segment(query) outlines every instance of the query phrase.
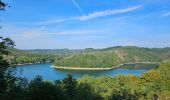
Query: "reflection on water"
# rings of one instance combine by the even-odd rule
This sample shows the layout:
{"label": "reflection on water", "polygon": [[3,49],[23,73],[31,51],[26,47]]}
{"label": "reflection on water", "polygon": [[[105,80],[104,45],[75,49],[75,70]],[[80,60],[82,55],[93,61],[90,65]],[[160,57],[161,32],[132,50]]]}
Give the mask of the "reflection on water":
{"label": "reflection on water", "polygon": [[158,65],[152,64],[132,64],[124,65],[118,68],[110,70],[100,71],[93,71],[85,70],[87,71],[77,70],[60,70],[50,67],[53,65],[51,64],[32,64],[34,65],[30,65],[16,66],[17,74],[23,77],[25,77],[29,79],[33,79],[36,75],[40,75],[43,76],[44,79],[48,80],[52,80],[63,79],[68,73],[73,75],[76,78],[80,78],[85,75],[88,75],[96,77],[105,76],[114,76],[122,74],[126,75],[127,74],[131,74],[140,75],[142,73],[147,71],[151,69],[154,69],[159,66]]}

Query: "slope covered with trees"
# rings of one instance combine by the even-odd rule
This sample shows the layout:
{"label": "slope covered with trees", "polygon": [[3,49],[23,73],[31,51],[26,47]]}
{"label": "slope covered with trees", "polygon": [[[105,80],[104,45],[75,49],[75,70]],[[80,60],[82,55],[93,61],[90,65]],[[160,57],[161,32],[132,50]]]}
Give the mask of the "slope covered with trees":
{"label": "slope covered with trees", "polygon": [[100,67],[102,68],[107,67],[111,67],[117,65],[121,63],[136,62],[159,62],[165,59],[166,59],[170,58],[170,48],[143,48],[132,46],[116,46],[118,47],[113,47],[101,49],[96,49],[90,48],[73,50],[65,49],[45,49],[25,50],[21,50],[13,48],[8,48],[8,51],[12,52],[8,56],[4,57],[12,64],[16,64],[33,63],[37,63],[54,62],[55,60],[55,65],[58,66],[77,67],[87,67],[91,68]]}
{"label": "slope covered with trees", "polygon": [[111,67],[117,65],[121,63],[136,62],[159,62],[165,59],[170,58],[170,48],[143,48],[131,46],[127,46],[123,47],[119,46],[121,47],[114,47],[102,49],[94,49],[90,51],[84,51],[80,53],[73,54],[69,56],[65,57],[60,58],[62,59],[58,59],[55,61],[55,65],[58,66],[76,67],[88,67],[92,68],[99,67],[105,68],[103,67]]}
{"label": "slope covered with trees", "polygon": [[24,50],[20,50],[13,48],[8,48],[8,51],[10,51],[10,54],[9,55],[4,57],[10,64],[21,64],[36,63],[47,63],[51,62],[50,63],[54,62],[55,59],[59,57],[58,55],[50,54],[47,53],[31,52]]}

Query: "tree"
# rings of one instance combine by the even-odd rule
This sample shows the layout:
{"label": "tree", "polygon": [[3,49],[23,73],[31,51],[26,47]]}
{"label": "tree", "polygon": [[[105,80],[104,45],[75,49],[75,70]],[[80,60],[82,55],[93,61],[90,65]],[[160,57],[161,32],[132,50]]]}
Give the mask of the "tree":
{"label": "tree", "polygon": [[26,100],[27,94],[28,90],[27,92],[28,88],[28,83],[27,79],[22,78],[18,78],[20,79],[16,79],[18,80],[14,82],[16,83],[11,84],[5,94],[5,98],[1,100]]}
{"label": "tree", "polygon": [[90,84],[86,83],[80,83],[78,86],[77,90],[77,94],[76,99],[79,100],[102,100],[102,97],[100,95],[96,94],[95,94],[94,90]]}
{"label": "tree", "polygon": [[76,95],[76,89],[77,83],[76,79],[75,79],[69,74],[67,74],[67,77],[61,81],[63,82],[62,87],[66,95],[67,98],[68,96],[68,100],[74,100],[74,98]]}
{"label": "tree", "polygon": [[64,100],[64,92],[63,94],[61,89],[62,88],[60,88],[53,83],[54,82],[49,81],[45,81],[39,76],[38,75],[35,79],[30,82],[28,90],[27,100]]}
{"label": "tree", "polygon": [[15,83],[16,79],[17,78],[13,76],[14,72],[13,74],[13,68],[9,68],[9,64],[7,60],[4,59],[4,56],[9,54],[9,51],[7,49],[8,47],[12,47],[14,46],[14,42],[9,38],[6,38],[0,37],[0,95],[3,99],[5,92],[6,94],[6,90],[10,87],[9,86]]}
{"label": "tree", "polygon": [[138,98],[138,93],[136,91],[136,87],[137,77],[133,75],[129,75],[125,76],[123,75],[118,76],[116,77],[116,81],[115,83],[116,85],[113,89],[112,94],[109,99],[110,100],[138,100],[139,96]]}
{"label": "tree", "polygon": [[[15,83],[15,82],[19,79],[15,77],[13,71],[14,73],[12,66],[10,69],[9,65],[10,66],[8,61],[5,58],[4,60],[4,56],[6,56],[10,53],[7,49],[7,48],[12,47],[16,46],[15,45],[13,41],[9,38],[4,38],[0,36],[0,96],[2,100],[8,100],[10,99],[6,99],[10,96],[8,95],[12,92],[9,90],[13,89],[10,87],[14,87]],[[7,5],[8,4],[6,4],[0,0],[0,10],[4,10]]]}

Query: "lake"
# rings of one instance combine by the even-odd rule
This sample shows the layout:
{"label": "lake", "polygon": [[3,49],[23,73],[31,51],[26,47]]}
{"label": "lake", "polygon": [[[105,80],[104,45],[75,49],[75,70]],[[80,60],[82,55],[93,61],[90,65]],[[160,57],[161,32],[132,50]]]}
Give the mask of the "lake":
{"label": "lake", "polygon": [[126,75],[128,74],[141,75],[143,73],[148,71],[149,70],[157,68],[158,65],[150,64],[129,64],[121,66],[121,67],[110,70],[100,71],[93,71],[71,70],[59,70],[52,67],[52,64],[46,63],[48,64],[36,64],[28,65],[16,66],[16,70],[17,76],[25,77],[29,79],[31,79],[35,78],[36,75],[40,75],[46,80],[54,80],[61,79],[65,78],[68,73],[72,75],[73,75],[74,78],[80,78],[84,76],[84,75],[88,75],[96,77],[107,76],[114,76],[122,74]]}

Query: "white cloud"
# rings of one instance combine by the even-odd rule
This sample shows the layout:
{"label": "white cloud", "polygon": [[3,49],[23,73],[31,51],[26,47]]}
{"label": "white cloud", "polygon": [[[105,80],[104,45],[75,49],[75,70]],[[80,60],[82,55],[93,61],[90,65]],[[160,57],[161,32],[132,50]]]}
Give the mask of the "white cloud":
{"label": "white cloud", "polygon": [[90,35],[103,32],[106,32],[106,30],[96,29],[75,29],[71,30],[63,30],[51,32],[48,32],[49,35],[86,35],[90,34]]}
{"label": "white cloud", "polygon": [[46,24],[57,23],[67,21],[77,19],[74,17],[70,18],[63,18],[52,20],[46,21],[36,22],[36,24]]}
{"label": "white cloud", "polygon": [[105,16],[113,15],[114,14],[118,14],[125,13],[133,11],[142,7],[143,6],[139,5],[137,6],[131,7],[124,9],[120,9],[114,10],[116,9],[108,10],[100,11],[91,13],[91,14],[78,17],[79,20],[88,20],[100,17]]}
{"label": "white cloud", "polygon": [[170,12],[166,12],[168,13],[165,13],[161,16],[166,16],[164,17],[169,16],[170,16]]}
{"label": "white cloud", "polygon": [[[87,48],[88,46],[87,42],[90,44],[91,41],[96,40],[100,38],[104,38],[102,34],[100,34],[106,32],[106,30],[102,29],[92,29],[87,28],[75,29],[59,29],[51,30],[47,28],[49,27],[42,26],[34,28],[25,28],[13,26],[10,25],[5,27],[0,31],[2,31],[6,33],[11,33],[7,35],[12,38],[15,42],[17,46],[17,48],[23,49],[27,49],[44,48],[74,48],[79,46],[81,47],[85,46],[81,44],[87,44]],[[7,34],[2,34],[6,37]],[[76,43],[76,47],[75,45]]]}
{"label": "white cloud", "polygon": [[138,9],[142,7],[141,5],[137,5],[139,6],[135,6],[123,9],[115,9],[100,11],[94,12],[87,15],[80,16],[76,17],[64,18],[52,20],[39,22],[35,23],[37,24],[47,24],[56,23],[68,21],[74,20],[78,20],[82,21],[94,19],[100,17],[112,15],[117,14],[125,13],[133,11]]}

